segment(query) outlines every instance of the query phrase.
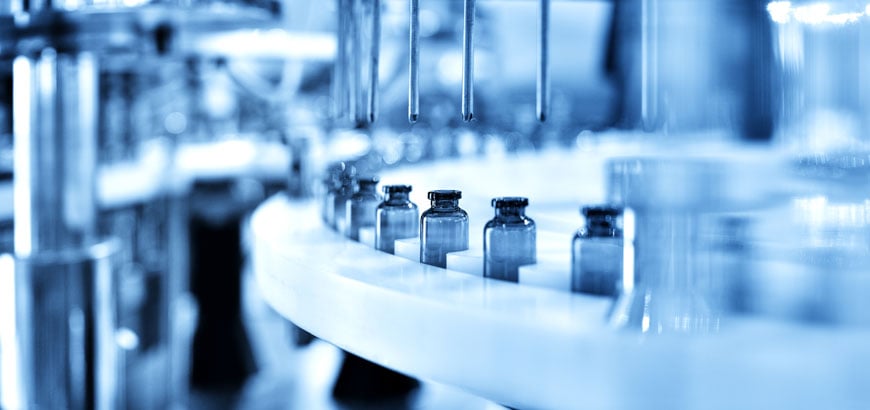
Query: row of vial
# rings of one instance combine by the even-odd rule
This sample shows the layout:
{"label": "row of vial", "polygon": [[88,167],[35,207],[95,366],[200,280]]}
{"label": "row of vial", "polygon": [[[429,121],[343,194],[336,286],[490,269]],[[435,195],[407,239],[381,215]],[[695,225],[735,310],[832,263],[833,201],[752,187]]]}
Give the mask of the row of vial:
{"label": "row of vial", "polygon": [[[448,253],[469,250],[469,223],[467,212],[460,208],[461,190],[438,190],[427,192],[431,207],[421,214],[409,196],[412,189],[411,185],[388,185],[383,187],[384,198],[377,191],[378,177],[353,177],[349,174],[345,184],[327,192],[323,216],[330,226],[354,240],[360,241],[360,232],[367,228],[374,228],[375,248],[394,255],[395,240],[420,238],[420,262],[446,269]],[[620,218],[621,212],[618,208],[603,206],[581,208],[587,224],[574,235],[572,251],[572,290],[576,292],[614,296],[621,291],[623,250]],[[491,204],[494,209],[494,217],[485,224],[483,232],[483,277],[518,282],[520,266],[536,264],[536,224],[525,213],[529,200],[523,197],[500,197],[492,199]]]}

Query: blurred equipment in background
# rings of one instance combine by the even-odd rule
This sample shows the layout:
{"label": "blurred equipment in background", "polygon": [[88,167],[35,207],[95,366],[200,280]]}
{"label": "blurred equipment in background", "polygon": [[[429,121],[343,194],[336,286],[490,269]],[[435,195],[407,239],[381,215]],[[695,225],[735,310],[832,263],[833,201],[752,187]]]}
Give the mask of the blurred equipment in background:
{"label": "blurred equipment in background", "polygon": [[[0,408],[102,408],[255,407],[264,391],[300,406],[310,403],[305,388],[318,388],[329,405],[414,407],[433,389],[427,378],[449,382],[508,405],[562,404],[558,383],[533,391],[478,383],[469,363],[521,364],[540,370],[544,381],[571,360],[539,361],[564,345],[538,347],[524,330],[548,331],[575,348],[642,335],[644,343],[663,333],[718,336],[747,319],[817,331],[822,338],[867,326],[868,186],[866,71],[870,8],[859,2],[644,0],[416,0],[10,1],[0,6]],[[448,316],[491,349],[472,358],[443,357],[439,346],[414,358],[399,339],[408,332],[438,343]],[[527,204],[536,222],[524,218],[523,261],[500,249],[497,238],[509,208],[524,214]],[[427,321],[397,329],[375,314],[388,302],[388,311],[434,313]],[[630,407],[649,393],[626,387],[631,394],[592,401],[590,407]],[[706,398],[705,379],[677,399]],[[499,228],[483,230],[493,196]],[[250,222],[265,213],[280,236]],[[420,216],[416,206],[428,191],[433,208]],[[841,357],[816,356],[836,374]],[[578,375],[567,382],[604,383],[613,371],[593,380]],[[287,227],[276,209],[299,212]],[[574,235],[579,205],[587,227]],[[538,286],[567,291],[541,294],[525,290]],[[522,334],[492,343],[504,329]],[[307,353],[329,366],[305,366]],[[359,328],[384,331],[347,339]],[[375,174],[388,188],[382,205]],[[321,307],[311,295],[339,300]],[[689,345],[688,352],[706,352],[707,345]],[[493,263],[515,263],[500,274]]]}

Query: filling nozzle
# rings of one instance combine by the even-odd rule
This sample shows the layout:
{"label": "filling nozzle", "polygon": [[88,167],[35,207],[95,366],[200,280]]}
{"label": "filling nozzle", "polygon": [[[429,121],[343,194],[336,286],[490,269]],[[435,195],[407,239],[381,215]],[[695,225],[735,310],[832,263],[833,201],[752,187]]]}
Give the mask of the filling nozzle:
{"label": "filling nozzle", "polygon": [[549,33],[550,11],[550,0],[539,0],[539,45],[536,105],[537,117],[539,121],[544,122],[549,114],[550,95],[549,56]]}
{"label": "filling nozzle", "polygon": [[379,63],[381,28],[381,7],[380,0],[372,0],[372,17],[371,36],[370,59],[370,72],[369,95],[366,118],[369,123],[373,123],[377,119],[378,101],[378,85]]}
{"label": "filling nozzle", "polygon": [[409,92],[408,115],[409,122],[413,124],[417,122],[419,115],[419,0],[410,0],[409,54],[410,55],[409,64]]}
{"label": "filling nozzle", "polygon": [[474,56],[473,47],[473,30],[475,15],[475,0],[464,0],[464,18],[463,41],[463,60],[462,83],[462,95],[461,114],[464,121],[471,121],[473,118],[473,107],[474,103],[473,86],[473,60]]}

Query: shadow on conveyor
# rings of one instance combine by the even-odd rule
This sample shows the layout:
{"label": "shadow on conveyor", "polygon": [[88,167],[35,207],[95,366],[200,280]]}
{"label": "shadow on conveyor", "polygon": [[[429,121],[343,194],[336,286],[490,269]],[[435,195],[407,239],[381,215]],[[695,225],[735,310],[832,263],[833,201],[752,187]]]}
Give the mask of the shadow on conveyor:
{"label": "shadow on conveyor", "polygon": [[[251,340],[243,323],[242,277],[245,261],[243,250],[243,219],[266,194],[265,190],[240,189],[238,180],[197,182],[191,197],[189,222],[191,290],[199,305],[199,318],[193,338],[190,381],[194,399],[191,408],[214,409],[231,409],[239,406],[239,396],[249,379],[258,371]],[[332,396],[339,408],[358,409],[402,409],[413,408],[414,395],[421,383],[414,379],[345,352],[341,366],[332,388]],[[291,325],[291,334],[297,349],[312,343],[315,338],[300,328]]]}

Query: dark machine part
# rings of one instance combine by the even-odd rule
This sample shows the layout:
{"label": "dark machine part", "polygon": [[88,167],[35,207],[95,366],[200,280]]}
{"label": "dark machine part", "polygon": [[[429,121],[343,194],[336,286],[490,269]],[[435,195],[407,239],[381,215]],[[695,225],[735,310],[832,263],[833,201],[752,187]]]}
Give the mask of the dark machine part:
{"label": "dark machine part", "polygon": [[190,243],[190,288],[199,305],[199,318],[193,338],[192,360],[190,380],[193,389],[239,389],[257,369],[249,337],[242,323],[242,274],[245,261],[243,239],[243,222],[247,215],[267,196],[286,189],[286,180],[266,181],[247,178],[228,179],[195,182],[190,199],[188,230]]}
{"label": "dark machine part", "polygon": [[382,404],[394,402],[398,405],[406,402],[411,398],[411,394],[421,385],[418,380],[366,360],[346,351],[342,365],[332,391],[333,397],[340,401],[350,403],[372,403],[376,402]]}
{"label": "dark machine part", "polygon": [[251,345],[242,323],[241,294],[241,273],[244,261],[241,243],[241,232],[242,220],[252,204],[238,197],[233,180],[222,180],[211,182],[199,182],[194,186],[190,201],[191,205],[189,221],[191,291],[199,306],[199,318],[193,339],[191,377],[191,387],[205,389],[239,389],[256,368]]}

